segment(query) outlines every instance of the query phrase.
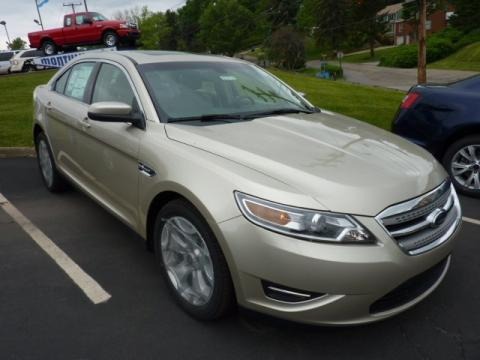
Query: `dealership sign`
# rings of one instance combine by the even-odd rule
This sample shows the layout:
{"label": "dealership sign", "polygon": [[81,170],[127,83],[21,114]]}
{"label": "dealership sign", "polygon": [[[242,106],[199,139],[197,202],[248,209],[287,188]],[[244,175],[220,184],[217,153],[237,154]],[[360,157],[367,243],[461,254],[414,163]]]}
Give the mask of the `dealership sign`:
{"label": "dealership sign", "polygon": [[99,49],[87,51],[83,51],[71,53],[55,55],[51,56],[40,57],[33,59],[34,64],[54,68],[60,68],[67,64],[68,62],[77,57],[86,53],[97,51],[113,51],[117,48],[109,48],[107,49]]}

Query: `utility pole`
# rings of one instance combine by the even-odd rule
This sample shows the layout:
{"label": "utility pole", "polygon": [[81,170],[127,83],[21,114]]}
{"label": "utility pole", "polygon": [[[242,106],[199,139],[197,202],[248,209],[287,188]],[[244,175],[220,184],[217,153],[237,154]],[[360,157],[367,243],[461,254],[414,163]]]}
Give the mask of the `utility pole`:
{"label": "utility pole", "polygon": [[75,6],[80,6],[83,4],[79,3],[75,3],[71,2],[73,3],[63,3],[63,6],[68,7],[70,6],[72,9],[72,13],[75,14]]}
{"label": "utility pole", "polygon": [[427,82],[426,55],[427,50],[426,47],[426,33],[427,11],[427,0],[419,0],[419,13],[418,36],[418,84],[424,84]]}
{"label": "utility pole", "polygon": [[85,11],[88,12],[87,1],[88,0],[84,0],[84,3]]}

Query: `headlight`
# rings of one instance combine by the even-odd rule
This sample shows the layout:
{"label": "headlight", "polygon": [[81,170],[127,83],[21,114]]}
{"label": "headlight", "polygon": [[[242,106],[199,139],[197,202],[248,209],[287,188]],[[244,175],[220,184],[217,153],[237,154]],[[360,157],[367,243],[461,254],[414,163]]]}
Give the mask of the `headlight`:
{"label": "headlight", "polygon": [[238,205],[241,211],[246,218],[255,224],[264,228],[290,236],[311,241],[324,241],[336,243],[374,243],[374,236],[352,217],[348,215],[331,213],[292,207],[272,202],[245,194],[239,192],[235,192],[235,197]]}
{"label": "headlight", "polygon": [[118,26],[122,29],[128,29],[129,27],[130,26],[126,23],[122,23]]}

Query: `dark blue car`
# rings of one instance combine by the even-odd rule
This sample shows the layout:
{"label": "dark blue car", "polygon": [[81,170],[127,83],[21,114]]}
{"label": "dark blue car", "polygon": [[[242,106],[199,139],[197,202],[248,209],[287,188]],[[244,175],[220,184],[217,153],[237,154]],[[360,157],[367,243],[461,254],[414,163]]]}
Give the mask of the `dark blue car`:
{"label": "dark blue car", "polygon": [[475,76],[462,81],[446,85],[418,85],[413,87],[403,101],[395,117],[393,124],[393,132],[423,147],[433,154],[444,166],[449,173],[458,191],[469,196],[480,197],[480,76]]}

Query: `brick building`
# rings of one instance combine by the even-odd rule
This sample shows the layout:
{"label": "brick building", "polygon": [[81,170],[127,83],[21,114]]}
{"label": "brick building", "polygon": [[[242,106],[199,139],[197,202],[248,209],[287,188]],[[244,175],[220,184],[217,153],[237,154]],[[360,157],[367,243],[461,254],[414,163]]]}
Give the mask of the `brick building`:
{"label": "brick building", "polygon": [[[417,41],[417,32],[414,22],[406,21],[402,18],[403,6],[404,2],[388,6],[379,12],[378,16],[383,17],[388,26],[388,30],[386,36],[390,37],[394,45],[410,44]],[[429,16],[428,15],[426,27],[428,35],[441,31],[447,27],[449,18],[453,15],[454,9],[450,4],[445,8],[439,9]]]}

